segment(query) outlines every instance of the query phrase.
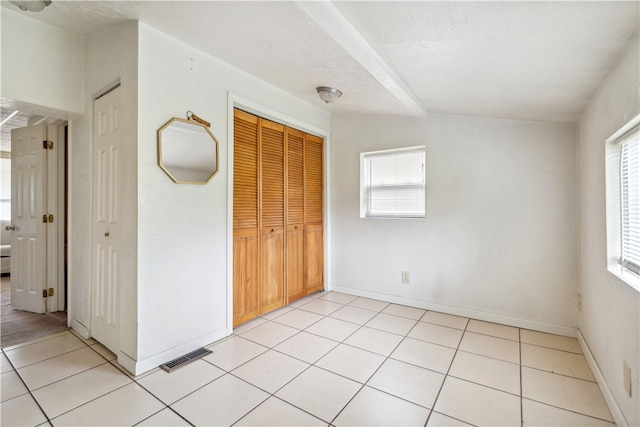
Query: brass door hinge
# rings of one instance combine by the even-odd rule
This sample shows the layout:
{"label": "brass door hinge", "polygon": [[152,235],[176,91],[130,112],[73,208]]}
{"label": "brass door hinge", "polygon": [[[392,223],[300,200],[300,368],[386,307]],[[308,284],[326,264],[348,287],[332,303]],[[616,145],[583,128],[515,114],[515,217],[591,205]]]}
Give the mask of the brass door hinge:
{"label": "brass door hinge", "polygon": [[47,289],[43,289],[42,292],[42,297],[45,298],[48,296],[48,292]]}
{"label": "brass door hinge", "polygon": [[48,296],[50,297],[54,296],[54,288],[49,288],[48,291]]}
{"label": "brass door hinge", "polygon": [[54,215],[52,214],[46,215],[48,214],[44,214],[43,217],[43,223],[53,223],[54,221]]}
{"label": "brass door hinge", "polygon": [[53,141],[43,140],[43,149],[48,150],[46,149],[53,150],[54,146],[54,143],[52,142]]}
{"label": "brass door hinge", "polygon": [[42,297],[45,298],[54,296],[54,288],[49,288],[47,289],[43,289],[42,293]]}

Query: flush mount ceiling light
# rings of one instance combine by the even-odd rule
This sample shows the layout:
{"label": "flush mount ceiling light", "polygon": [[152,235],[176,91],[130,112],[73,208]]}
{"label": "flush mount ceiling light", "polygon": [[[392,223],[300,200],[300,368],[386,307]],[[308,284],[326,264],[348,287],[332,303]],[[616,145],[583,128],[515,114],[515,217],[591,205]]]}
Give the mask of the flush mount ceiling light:
{"label": "flush mount ceiling light", "polygon": [[28,0],[16,1],[12,0],[9,2],[15,5],[23,11],[38,12],[42,11],[45,7],[49,6],[52,2],[51,0]]}
{"label": "flush mount ceiling light", "polygon": [[326,103],[335,102],[343,93],[339,90],[334,88],[328,87],[317,87],[316,89],[321,100]]}

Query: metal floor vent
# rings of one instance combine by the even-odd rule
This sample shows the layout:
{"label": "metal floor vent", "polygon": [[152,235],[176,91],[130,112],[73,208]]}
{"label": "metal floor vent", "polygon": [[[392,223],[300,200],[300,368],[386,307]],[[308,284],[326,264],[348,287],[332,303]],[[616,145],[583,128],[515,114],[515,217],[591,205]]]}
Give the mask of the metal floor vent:
{"label": "metal floor vent", "polygon": [[160,369],[161,368],[169,373],[194,361],[208,354],[212,353],[212,351],[204,348],[199,348],[185,355],[179,357],[164,364],[160,365]]}

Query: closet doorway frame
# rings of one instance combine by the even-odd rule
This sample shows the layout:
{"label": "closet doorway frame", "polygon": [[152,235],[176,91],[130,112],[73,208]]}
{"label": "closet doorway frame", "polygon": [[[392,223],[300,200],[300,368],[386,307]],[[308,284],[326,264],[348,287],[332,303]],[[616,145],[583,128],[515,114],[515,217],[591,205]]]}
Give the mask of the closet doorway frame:
{"label": "closet doorway frame", "polygon": [[323,268],[324,276],[324,291],[331,290],[330,274],[331,270],[331,223],[329,213],[331,209],[330,202],[331,189],[330,184],[330,130],[323,129],[292,117],[264,105],[241,96],[229,91],[227,105],[227,231],[227,281],[226,285],[227,295],[227,335],[231,335],[233,331],[233,220],[234,132],[234,108],[240,109],[265,119],[297,129],[306,133],[318,136],[324,139],[323,166],[323,204],[324,208],[323,215],[324,264]]}

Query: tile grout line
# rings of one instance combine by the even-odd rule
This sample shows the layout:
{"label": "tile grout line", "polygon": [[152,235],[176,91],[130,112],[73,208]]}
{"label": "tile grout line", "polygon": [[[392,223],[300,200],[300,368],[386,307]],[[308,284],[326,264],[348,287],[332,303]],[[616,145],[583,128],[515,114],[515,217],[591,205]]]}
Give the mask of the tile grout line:
{"label": "tile grout line", "polygon": [[[27,385],[25,381],[15,367],[13,363],[6,354],[3,348],[2,353],[10,364],[13,370],[16,374],[24,386],[27,390],[27,392],[33,400],[34,401],[45,418],[47,423],[51,426],[53,425],[49,417],[40,404],[33,394],[31,390]],[[9,399],[8,401],[13,399]],[[18,397],[20,396],[15,396]]]}
{"label": "tile grout line", "polygon": [[518,347],[519,349],[519,362],[520,396],[520,418],[521,422],[520,424],[524,427],[524,419],[523,400],[523,396],[522,373],[522,343],[521,330],[519,327],[518,331],[519,343]]}
{"label": "tile grout line", "polygon": [[432,413],[434,410],[443,388],[446,381],[449,376],[450,371],[456,356],[465,334],[467,332],[467,328],[470,322],[470,318],[467,318],[467,322],[465,328],[456,348],[442,383],[434,400],[433,405],[432,411],[430,412],[428,417],[425,423],[425,427],[426,427],[428,423]]}

